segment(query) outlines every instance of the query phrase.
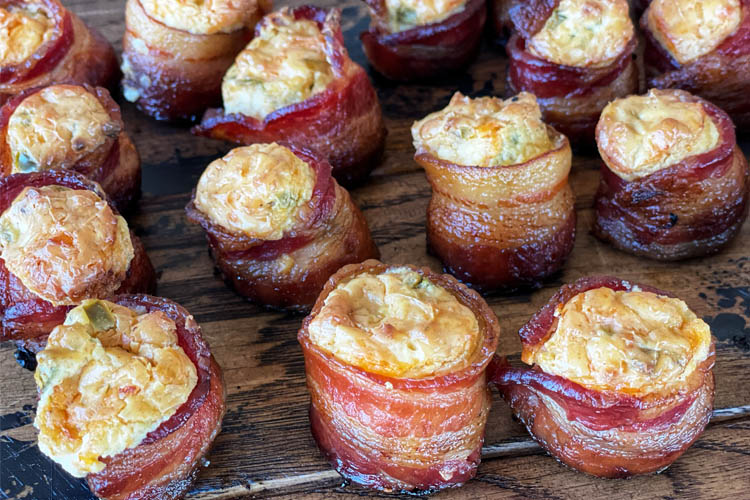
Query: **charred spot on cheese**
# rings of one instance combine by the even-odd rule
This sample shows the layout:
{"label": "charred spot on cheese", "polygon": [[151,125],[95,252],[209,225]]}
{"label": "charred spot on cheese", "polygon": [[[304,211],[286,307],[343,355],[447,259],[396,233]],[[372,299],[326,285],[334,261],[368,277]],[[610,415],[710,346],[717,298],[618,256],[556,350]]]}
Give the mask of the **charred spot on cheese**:
{"label": "charred spot on cheese", "polygon": [[407,268],[392,268],[380,274],[364,273],[354,276],[338,285],[326,298],[323,306],[308,326],[311,342],[343,361],[372,373],[398,378],[425,378],[461,369],[471,363],[482,341],[482,336],[476,316],[451,293],[419,273]]}
{"label": "charred spot on cheese", "polygon": [[713,51],[725,40],[737,31],[742,19],[742,6],[740,0],[652,0],[646,15],[647,26],[654,37],[674,58],[679,64],[685,64]]}
{"label": "charred spot on cheese", "polygon": [[52,39],[56,32],[53,21],[37,6],[31,5],[20,6],[16,5],[0,8],[0,65],[13,65],[22,63],[34,54],[43,44]]}
{"label": "charred spot on cheese", "polygon": [[143,0],[139,1],[148,15],[173,28],[201,35],[209,35],[219,33],[230,33],[249,26],[256,17],[259,9],[259,4],[265,4],[267,0]]}
{"label": "charred spot on cheese", "polygon": [[25,187],[0,217],[0,244],[1,256],[8,270],[14,275],[35,295],[55,305],[74,305],[89,297],[105,297],[114,293],[124,279],[134,254],[134,250],[127,224],[121,216],[115,214],[107,203],[90,190],[75,190],[59,186]]}
{"label": "charred spot on cheese", "polygon": [[628,394],[641,395],[668,390],[684,382],[709,355],[711,340],[711,333],[708,325],[695,315],[682,300],[641,291],[617,291],[604,287],[580,293],[556,310],[558,324],[550,337],[528,360],[548,373],[566,378],[588,388],[600,391],[610,390]]}
{"label": "charred spot on cheese", "polygon": [[202,174],[196,190],[195,201],[196,208],[208,216],[212,222],[219,225],[228,231],[263,240],[280,240],[285,232],[294,227],[307,213],[317,177],[313,169],[286,147],[272,143],[253,145],[234,149],[224,157],[211,163]]}
{"label": "charred spot on cheese", "polygon": [[412,125],[412,134],[415,148],[419,151],[425,149],[440,159],[461,165],[467,165],[487,167],[523,163],[553,148],[553,141],[549,136],[547,127],[541,119],[541,111],[533,94],[523,92],[517,96],[504,101],[495,97],[467,98],[457,91],[447,107],[426,117]]}
{"label": "charred spot on cheese", "polygon": [[8,122],[7,131],[7,142],[12,158],[12,173],[36,171],[52,168],[70,168],[90,154],[116,139],[121,131],[121,125],[112,118],[97,98],[82,87],[73,85],[55,85],[36,92],[24,99],[13,112]]}
{"label": "charred spot on cheese", "polygon": [[295,19],[287,8],[264,17],[260,32],[240,54],[225,75],[222,86],[223,103],[227,113],[238,113],[262,120],[273,111],[305,100],[323,91],[333,79],[334,75],[325,51],[326,42],[316,22],[308,19]]}
{"label": "charred spot on cheese", "polygon": [[688,157],[708,152],[715,148],[720,140],[719,130],[711,117],[700,102],[693,102],[690,94],[680,90],[661,90],[653,89],[643,96],[631,96],[611,102],[602,112],[597,129],[597,145],[607,166],[620,177],[628,181],[643,177],[680,162]]}
{"label": "charred spot on cheese", "polygon": [[100,471],[106,466],[99,458],[114,456],[139,444],[148,434],[173,415],[188,398],[197,382],[197,370],[178,343],[177,328],[173,320],[161,311],[143,313],[103,300],[87,300],[68,313],[64,323],[53,330],[44,350],[37,355],[38,367],[34,375],[41,395],[34,424],[39,430],[39,449],[77,478]]}
{"label": "charred spot on cheese", "polygon": [[526,42],[526,48],[532,54],[556,64],[579,67],[603,67],[612,64],[622,53],[635,34],[633,25],[629,15],[629,8],[627,0],[560,0],[559,4],[547,20],[542,29]]}
{"label": "charred spot on cheese", "polygon": [[385,0],[385,5],[388,16],[388,23],[392,32],[400,32],[420,26],[439,22],[457,13],[463,11],[468,0]]}

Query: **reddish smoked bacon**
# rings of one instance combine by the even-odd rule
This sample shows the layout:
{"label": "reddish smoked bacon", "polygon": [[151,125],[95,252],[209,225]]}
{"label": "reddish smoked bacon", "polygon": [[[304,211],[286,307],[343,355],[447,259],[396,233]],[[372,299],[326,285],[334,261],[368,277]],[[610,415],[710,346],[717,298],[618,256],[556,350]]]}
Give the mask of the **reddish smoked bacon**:
{"label": "reddish smoked bacon", "polygon": [[[333,70],[334,78],[327,88],[303,101],[280,108],[269,114],[262,120],[242,114],[228,114],[222,109],[211,109],[207,110],[200,125],[191,129],[194,134],[247,145],[255,143],[282,142],[321,153],[333,167],[333,175],[344,187],[356,184],[365,179],[381,157],[385,142],[386,132],[377,95],[364,69],[350,59],[344,45],[340,22],[340,12],[337,8],[328,11],[312,6],[303,6],[290,10],[295,19],[308,19],[316,22],[324,36],[326,57]],[[261,22],[256,29],[256,37],[261,28]]]}
{"label": "reddish smoked bacon", "polygon": [[426,79],[437,77],[446,72],[463,68],[475,58],[478,51],[482,32],[486,19],[486,8],[484,0],[468,0],[463,9],[441,21],[419,26],[399,32],[391,32],[388,23],[388,14],[384,0],[365,0],[370,9],[372,19],[371,28],[360,35],[367,58],[376,70],[389,79],[403,81]]}
{"label": "reddish smoked bacon", "polygon": [[[715,358],[713,339],[707,356],[677,389],[664,393],[652,392],[645,395],[633,395],[613,390],[600,391],[587,388],[564,377],[547,373],[537,366],[513,366],[504,358],[495,357],[490,367],[491,378],[533,438],[554,457],[571,467],[590,474],[603,477],[623,477],[661,471],[677,459],[701,434],[708,422],[713,408],[714,387],[713,366]],[[606,288],[616,291],[645,291],[668,297],[672,295],[656,289],[609,277],[590,277],[562,287],[550,300],[519,332],[523,345],[523,359],[528,360],[533,352],[540,348],[555,330],[558,322],[557,313],[563,305],[578,295],[590,290]]]}
{"label": "reddish smoked bacon", "polygon": [[[18,340],[30,350],[37,351],[45,346],[43,340],[55,326],[63,322],[67,313],[74,306],[66,305],[56,306],[40,297],[30,290],[13,274],[6,267],[4,261],[0,258],[0,317],[2,321],[0,340]],[[27,174],[16,174],[0,179],[0,214],[4,213],[22,190],[27,187],[39,187],[55,185],[77,190],[91,190],[104,200],[109,200],[98,184],[73,171],[46,171]],[[139,238],[131,230],[130,235],[134,253],[127,272],[116,293],[130,293],[153,292],[156,286],[156,275],[152,265]],[[110,200],[112,211],[118,213]]]}
{"label": "reddish smoked bacon", "polygon": [[[141,169],[140,156],[126,131],[122,120],[120,108],[105,88],[85,85],[64,85],[75,91],[89,93],[97,99],[111,117],[111,124],[106,125],[117,134],[113,137],[109,138],[98,148],[85,156],[69,168],[82,174],[98,183],[107,194],[119,211],[128,211],[141,195]],[[28,89],[9,100],[0,108],[0,176],[7,176],[13,173],[14,158],[8,140],[8,126],[11,117],[24,100],[43,90],[44,88]]]}
{"label": "reddish smoked bacon", "polygon": [[371,259],[358,265],[345,266],[332,276],[321,293],[311,313],[304,321],[298,335],[304,354],[308,388],[311,395],[310,417],[312,433],[319,447],[332,466],[347,479],[368,487],[388,491],[430,491],[459,486],[473,477],[480,461],[486,421],[490,406],[490,394],[487,388],[486,368],[496,348],[500,329],[495,315],[480,296],[450,276],[437,274],[426,268],[410,268],[450,293],[476,316],[482,337],[480,346],[470,359],[470,364],[459,370],[424,378],[397,378],[376,374],[343,361],[316,345],[310,338],[309,325],[321,311],[329,294],[341,283],[362,273],[378,274],[388,270],[389,266]]}
{"label": "reddish smoked bacon", "polygon": [[30,2],[23,2],[16,0],[0,1],[0,9],[35,7],[51,20],[54,34],[23,62],[0,67],[0,104],[25,90],[55,83],[70,82],[113,88],[119,73],[115,52],[111,45],[95,30],[85,25],[81,19],[67,9],[57,0],[34,0]]}

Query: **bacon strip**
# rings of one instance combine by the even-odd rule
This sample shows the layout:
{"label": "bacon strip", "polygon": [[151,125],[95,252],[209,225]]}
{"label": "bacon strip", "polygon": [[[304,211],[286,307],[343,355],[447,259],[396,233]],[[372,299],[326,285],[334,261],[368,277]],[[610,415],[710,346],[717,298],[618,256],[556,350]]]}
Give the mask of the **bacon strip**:
{"label": "bacon strip", "polygon": [[[710,355],[696,370],[679,390],[669,394],[652,394],[642,397],[613,392],[590,390],[562,377],[546,373],[537,367],[513,366],[504,358],[495,357],[490,368],[492,380],[535,440],[551,454],[569,466],[590,474],[605,477],[623,477],[662,470],[673,462],[699,437],[709,420],[713,405],[714,379],[712,371],[715,355],[712,343]],[[555,310],[575,296],[588,290],[604,287],[628,291],[638,288],[662,295],[672,295],[654,288],[604,276],[579,279],[575,284],[563,286],[550,300],[519,332],[524,348],[524,361],[528,362],[532,352],[543,345],[556,328]]]}
{"label": "bacon strip", "polygon": [[341,184],[348,186],[358,183],[365,179],[378,162],[384,148],[386,132],[377,95],[364,70],[350,59],[344,45],[340,22],[340,13],[337,8],[327,11],[309,5],[291,10],[297,19],[309,19],[317,22],[326,39],[326,53],[337,77],[325,90],[301,102],[276,110],[261,120],[239,114],[226,114],[223,109],[210,109],[205,113],[201,124],[191,129],[194,134],[247,145],[255,143],[274,142],[283,142],[315,151],[324,156],[333,167],[333,175]]}
{"label": "bacon strip", "polygon": [[660,260],[675,260],[714,253],[718,251],[737,235],[747,215],[748,205],[748,163],[737,144],[733,125],[727,114],[716,106],[695,96],[690,102],[700,102],[720,130],[720,143],[712,151],[689,157],[675,165],[665,168],[645,177],[628,182],[617,176],[603,164],[601,179],[595,202],[596,216],[593,231],[596,236],[622,250]]}
{"label": "bacon strip", "polygon": [[415,159],[424,169],[434,192],[428,208],[427,233],[429,250],[441,259],[449,273],[481,290],[532,285],[560,269],[573,247],[575,238],[576,220],[574,197],[568,182],[571,163],[570,143],[563,135],[548,127],[555,149],[521,164],[495,167],[463,166],[442,160],[425,151],[417,151]]}
{"label": "bacon strip", "polygon": [[[346,190],[340,187],[332,177],[330,164],[308,151],[289,145],[285,146],[314,169],[316,180],[312,197],[308,204],[309,215],[303,223],[287,232],[280,240],[268,241],[231,233],[213,222],[194,205],[195,191],[186,209],[188,219],[202,227],[206,231],[211,255],[226,281],[240,294],[256,302],[274,307],[305,310],[311,306],[331,274],[344,265],[378,257],[379,253],[372,239],[366,221]],[[291,268],[284,272],[276,271],[287,267],[283,263],[291,257]]]}
{"label": "bacon strip", "polygon": [[[53,328],[63,322],[67,313],[74,306],[55,306],[32,293],[22,282],[5,267],[4,262],[0,258],[0,317],[2,324],[0,331],[0,340],[31,341],[23,344],[35,352],[45,345],[46,341],[39,341],[50,333]],[[0,215],[5,211],[20,192],[27,186],[40,187],[50,185],[57,185],[79,190],[87,189],[94,192],[109,203],[113,210],[117,213],[113,203],[101,189],[99,185],[76,172],[62,170],[40,172],[25,174],[16,174],[0,179]],[[139,238],[131,230],[131,239],[134,249],[134,255],[125,278],[116,293],[149,293],[154,291],[156,286],[156,275],[152,265]]]}
{"label": "bacon strip", "polygon": [[311,394],[310,416],[312,433],[319,447],[334,468],[345,477],[362,485],[383,490],[434,490],[458,486],[474,476],[479,462],[485,424],[490,405],[490,395],[487,389],[486,368],[496,348],[500,329],[495,315],[478,294],[462,285],[449,275],[439,275],[426,268],[414,269],[434,283],[445,288],[476,314],[483,336],[482,346],[470,366],[459,371],[424,379],[399,379],[377,375],[344,363],[317,347],[308,337],[308,325],[321,309],[327,296],[341,282],[362,272],[381,273],[389,267],[377,261],[367,261],[361,264],[345,266],[329,280],[310,314],[304,321],[297,337],[304,352],[308,387]]}
{"label": "bacon strip", "polygon": [[469,0],[463,9],[442,21],[413,28],[401,32],[391,33],[388,27],[387,14],[383,0],[364,0],[370,8],[373,19],[369,30],[361,33],[360,38],[369,61],[378,72],[390,79],[403,81],[434,78],[447,71],[456,70],[464,67],[477,56],[481,35],[486,19],[486,9],[484,0]]}

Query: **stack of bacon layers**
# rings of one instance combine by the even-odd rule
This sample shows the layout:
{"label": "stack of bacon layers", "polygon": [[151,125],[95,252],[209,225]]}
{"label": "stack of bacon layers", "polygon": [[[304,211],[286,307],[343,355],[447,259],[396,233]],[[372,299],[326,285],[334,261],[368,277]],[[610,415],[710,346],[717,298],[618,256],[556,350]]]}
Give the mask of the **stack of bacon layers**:
{"label": "stack of bacon layers", "polygon": [[[547,451],[567,465],[590,474],[605,477],[622,477],[659,471],[672,463],[699,437],[709,420],[713,406],[714,380],[712,369],[715,357],[712,341],[708,356],[677,390],[662,394],[654,393],[638,396],[616,391],[588,389],[564,377],[546,373],[537,366],[512,367],[507,360],[496,358],[491,366],[492,378],[503,396],[532,435]],[[669,294],[647,286],[638,286],[626,281],[608,277],[591,277],[563,286],[550,300],[519,332],[523,344],[524,360],[546,342],[558,324],[557,310],[574,297],[587,291],[605,287],[615,291],[643,291],[665,296]]]}

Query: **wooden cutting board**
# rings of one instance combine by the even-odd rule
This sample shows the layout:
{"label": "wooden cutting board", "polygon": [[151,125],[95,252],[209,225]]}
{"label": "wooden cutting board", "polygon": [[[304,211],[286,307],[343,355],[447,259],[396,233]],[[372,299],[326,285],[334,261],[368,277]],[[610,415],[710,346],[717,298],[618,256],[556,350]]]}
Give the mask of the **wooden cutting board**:
{"label": "wooden cutting board", "polygon": [[[302,317],[264,310],[235,295],[214,273],[202,230],[188,223],[182,210],[204,166],[232,148],[226,143],[192,137],[186,128],[156,123],[120,99],[126,124],[143,158],[144,192],[139,211],[130,220],[160,274],[158,293],[184,305],[197,318],[218,362],[223,366],[228,392],[228,407],[222,431],[189,497],[193,499],[220,499],[254,495],[314,498],[342,498],[350,496],[385,496],[348,485],[324,462],[309,433],[303,358],[296,336]],[[600,480],[565,468],[540,450],[496,394],[487,427],[484,459],[476,479],[459,489],[439,494],[438,498],[626,498],[750,498],[750,296],[750,222],[737,240],[719,255],[675,264],[652,262],[616,251],[590,236],[593,197],[598,181],[598,159],[592,155],[575,157],[571,182],[577,198],[578,234],[575,249],[564,270],[534,293],[486,296],[502,325],[499,353],[517,358],[521,348],[516,331],[563,284],[591,274],[611,274],[674,292],[710,324],[717,339],[716,415],[702,438],[663,474],[624,480]],[[352,192],[354,200],[363,209],[385,262],[441,267],[425,250],[425,213],[431,190],[414,161],[409,129],[413,121],[445,105],[455,90],[472,95],[503,95],[506,59],[502,50],[487,42],[479,59],[463,74],[450,75],[435,85],[395,85],[373,75],[389,130],[385,159],[367,185]],[[83,482],[70,478],[37,451],[33,426],[36,392],[32,374],[16,364],[11,343],[0,344],[0,498],[92,498]],[[124,26],[124,0],[71,0],[66,3],[90,25],[99,29],[119,48]],[[359,0],[317,0],[320,5],[342,7],[347,46],[354,61],[367,65],[357,35],[369,25],[365,9]],[[277,1],[277,5],[304,3]]]}

